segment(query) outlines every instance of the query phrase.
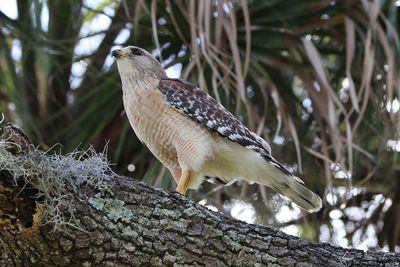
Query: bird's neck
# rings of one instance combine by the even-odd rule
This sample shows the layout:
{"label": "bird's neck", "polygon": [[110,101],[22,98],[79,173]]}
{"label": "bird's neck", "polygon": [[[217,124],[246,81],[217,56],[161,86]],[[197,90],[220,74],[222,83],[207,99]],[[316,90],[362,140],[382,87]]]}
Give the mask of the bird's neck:
{"label": "bird's neck", "polygon": [[162,69],[153,69],[150,71],[143,70],[139,69],[134,69],[136,70],[130,71],[120,70],[120,74],[123,85],[124,84],[141,82],[144,83],[150,83],[156,80],[160,81],[159,80],[167,78],[167,76],[164,70]]}
{"label": "bird's neck", "polygon": [[143,75],[132,75],[132,73],[129,75],[125,76],[121,75],[122,85],[122,87],[124,95],[128,94],[141,95],[146,93],[157,88],[160,81],[163,77],[155,76],[151,75],[147,76]]}

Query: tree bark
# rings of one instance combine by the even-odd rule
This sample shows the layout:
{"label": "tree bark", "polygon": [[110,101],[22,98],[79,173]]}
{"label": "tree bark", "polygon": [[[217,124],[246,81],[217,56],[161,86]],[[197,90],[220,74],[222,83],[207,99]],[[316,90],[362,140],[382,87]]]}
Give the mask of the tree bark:
{"label": "tree bark", "polygon": [[[5,126],[0,140],[0,266],[268,266],[399,266],[400,255],[395,253],[364,252],[359,250],[336,247],[326,243],[316,244],[264,227],[245,223],[212,211],[175,192],[170,192],[152,187],[134,179],[117,175],[109,171],[101,172],[84,167],[94,163],[89,158],[74,161],[69,167],[61,156],[48,155],[28,147],[29,142],[22,133],[10,126]],[[54,166],[47,170],[43,162],[63,163],[59,167],[60,173],[54,172]],[[78,166],[77,173],[82,172],[84,178],[75,175],[69,168],[74,165]],[[101,179],[86,174],[90,173],[100,173]],[[17,162],[18,166],[6,163],[5,154],[9,162]],[[58,205],[55,213],[50,211],[54,209],[53,205]],[[67,177],[61,177],[63,171]]]}

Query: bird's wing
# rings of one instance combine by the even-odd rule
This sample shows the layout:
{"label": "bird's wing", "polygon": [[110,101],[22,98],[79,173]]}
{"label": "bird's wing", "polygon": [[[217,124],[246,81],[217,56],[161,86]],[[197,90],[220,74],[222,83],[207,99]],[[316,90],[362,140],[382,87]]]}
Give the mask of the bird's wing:
{"label": "bird's wing", "polygon": [[303,184],[301,180],[291,174],[284,166],[279,163],[271,156],[271,152],[269,144],[263,139],[248,129],[232,114],[214,99],[201,89],[185,81],[177,79],[162,79],[159,84],[159,89],[164,96],[166,102],[174,108],[190,117],[209,129],[248,149],[250,149],[258,153],[267,161],[273,165],[283,173],[294,178]]}

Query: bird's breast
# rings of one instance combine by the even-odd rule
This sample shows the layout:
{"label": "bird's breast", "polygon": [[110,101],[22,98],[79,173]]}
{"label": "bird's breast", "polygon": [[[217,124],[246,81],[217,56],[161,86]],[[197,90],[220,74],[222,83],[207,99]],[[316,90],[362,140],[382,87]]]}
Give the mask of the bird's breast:
{"label": "bird's breast", "polygon": [[152,89],[147,86],[141,86],[132,87],[129,91],[124,90],[123,100],[126,113],[132,127],[137,136],[162,163],[168,167],[175,167],[177,164],[177,156],[173,141],[175,133],[174,129],[176,117],[171,113],[172,111],[164,101],[160,91],[157,88],[154,84]]}

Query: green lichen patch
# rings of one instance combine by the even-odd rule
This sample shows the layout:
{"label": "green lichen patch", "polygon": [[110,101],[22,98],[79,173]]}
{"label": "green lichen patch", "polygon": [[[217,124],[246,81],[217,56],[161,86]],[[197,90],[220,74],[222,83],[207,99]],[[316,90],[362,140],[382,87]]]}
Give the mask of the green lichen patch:
{"label": "green lichen patch", "polygon": [[96,194],[97,195],[93,198],[89,198],[89,202],[92,206],[94,208],[105,213],[109,219],[110,219],[116,222],[119,220],[121,220],[125,222],[129,222],[132,218],[133,214],[130,210],[125,207],[124,208],[125,202],[123,201],[118,199],[108,198],[104,198],[100,197],[100,194]]}

